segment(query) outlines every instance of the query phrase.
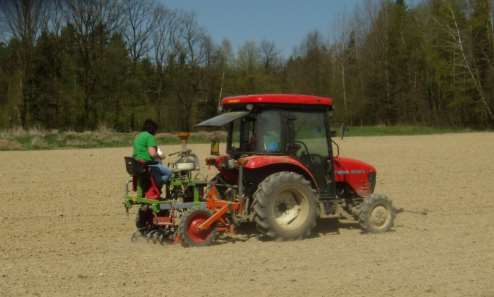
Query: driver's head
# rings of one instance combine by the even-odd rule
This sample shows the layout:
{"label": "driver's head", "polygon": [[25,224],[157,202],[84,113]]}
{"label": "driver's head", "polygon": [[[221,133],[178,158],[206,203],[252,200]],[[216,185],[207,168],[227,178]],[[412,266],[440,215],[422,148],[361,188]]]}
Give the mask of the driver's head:
{"label": "driver's head", "polygon": [[146,119],[144,122],[143,126],[142,131],[146,131],[151,134],[154,135],[155,135],[156,131],[157,131],[158,127],[157,123],[150,119]]}

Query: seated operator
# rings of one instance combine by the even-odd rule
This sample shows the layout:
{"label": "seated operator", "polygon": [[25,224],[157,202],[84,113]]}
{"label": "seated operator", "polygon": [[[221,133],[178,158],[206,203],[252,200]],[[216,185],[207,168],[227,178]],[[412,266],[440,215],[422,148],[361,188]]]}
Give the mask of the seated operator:
{"label": "seated operator", "polygon": [[160,152],[158,148],[155,136],[154,136],[159,126],[154,121],[147,119],[144,123],[142,130],[135,138],[133,142],[133,158],[148,163],[152,173],[160,188],[163,185],[167,183],[172,174],[171,170],[169,168],[162,164]]}
{"label": "seated operator", "polygon": [[280,135],[273,130],[275,129],[270,129],[266,131],[266,132],[263,136],[264,151],[268,153],[276,153],[281,151],[280,139]]}

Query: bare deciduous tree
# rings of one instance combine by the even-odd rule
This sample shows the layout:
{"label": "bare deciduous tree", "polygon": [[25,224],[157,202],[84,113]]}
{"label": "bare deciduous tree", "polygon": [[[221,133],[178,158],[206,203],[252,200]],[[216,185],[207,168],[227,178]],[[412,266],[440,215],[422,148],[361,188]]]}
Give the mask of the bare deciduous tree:
{"label": "bare deciduous tree", "polygon": [[113,32],[120,32],[122,24],[123,9],[119,0],[65,0],[67,9],[67,22],[72,25],[76,33],[74,37],[77,41],[79,54],[81,58],[81,83],[83,91],[84,111],[82,122],[92,129],[96,128],[100,116],[95,95],[99,74],[97,68],[103,57],[104,39],[106,34],[110,34]]}
{"label": "bare deciduous tree", "polygon": [[159,6],[156,10],[156,26],[153,31],[152,38],[152,44],[154,56],[154,61],[157,67],[159,72],[163,72],[164,68],[167,64],[169,57],[173,54],[174,46],[173,41],[176,29],[178,24],[177,19],[177,15],[175,11],[170,10],[163,6]]}
{"label": "bare deciduous tree", "polygon": [[205,52],[204,43],[206,36],[205,30],[198,24],[194,13],[186,12],[181,12],[178,19],[179,24],[173,36],[173,38],[175,49],[179,55],[180,62],[188,65],[200,65],[204,63],[206,59]]}
{"label": "bare deciduous tree", "polygon": [[50,0],[45,2],[46,8],[44,11],[42,18],[42,30],[45,32],[51,32],[57,35],[61,35],[61,31],[65,24],[66,19],[65,10],[65,0]]}
{"label": "bare deciduous tree", "polygon": [[152,36],[152,49],[154,61],[156,68],[156,82],[155,97],[157,108],[157,117],[159,121],[162,121],[165,101],[166,83],[166,71],[169,61],[174,54],[173,36],[177,26],[177,15],[175,11],[169,9],[162,5],[157,7],[155,12],[156,16],[156,24]]}
{"label": "bare deciduous tree", "polygon": [[472,82],[486,113],[490,120],[494,121],[494,113],[485,94],[485,92],[479,77],[478,72],[471,60],[467,51],[464,38],[458,20],[456,13],[451,3],[444,1],[450,18],[450,23],[441,23],[441,21],[436,19],[435,20],[445,31],[449,37],[449,42],[446,44],[460,55],[460,61],[454,63],[453,67],[460,67],[466,70]]}
{"label": "bare deciduous tree", "polygon": [[10,35],[20,41],[21,45],[16,54],[21,66],[21,74],[18,87],[22,95],[19,99],[17,108],[22,127],[27,127],[30,121],[29,117],[33,98],[33,89],[31,85],[27,83],[32,77],[33,52],[36,39],[41,30],[42,21],[45,10],[44,2],[37,0],[3,0],[0,14],[2,14],[3,21],[9,30]]}
{"label": "bare deciduous tree", "polygon": [[150,40],[155,29],[160,30],[158,25],[162,25],[162,20],[159,19],[167,16],[163,13],[164,9],[162,7],[158,7],[153,0],[123,0],[124,24],[122,33],[125,38],[130,55],[134,63],[144,56],[149,54],[151,46]]}
{"label": "bare deciduous tree", "polygon": [[123,20],[123,7],[120,0],[65,0],[67,10],[67,15],[68,21],[74,25],[78,33],[82,36],[87,36],[96,31],[97,26],[104,26],[108,32],[117,32],[122,28]]}
{"label": "bare deciduous tree", "polygon": [[237,67],[242,71],[246,73],[253,73],[259,66],[261,62],[261,54],[259,48],[256,43],[257,42],[251,41],[247,41],[242,45],[238,51],[237,56]]}
{"label": "bare deciduous tree", "polygon": [[203,91],[202,86],[204,79],[204,71],[200,68],[205,65],[207,61],[207,45],[208,37],[203,28],[199,26],[194,13],[182,13],[178,16],[177,23],[177,30],[172,34],[172,38],[176,53],[176,58],[174,70],[172,77],[175,93],[180,109],[179,114],[178,125],[182,130],[190,131],[191,127],[191,117],[193,110],[193,103],[199,99]]}
{"label": "bare deciduous tree", "polygon": [[33,45],[37,37],[40,32],[45,5],[43,5],[43,1],[37,0],[3,0],[1,9],[2,8],[0,13],[3,17],[2,18],[4,23],[10,31],[11,35],[27,44]]}
{"label": "bare deciduous tree", "polygon": [[281,62],[281,57],[280,59],[281,54],[279,50],[277,49],[275,44],[271,41],[263,40],[260,45],[259,49],[261,56],[262,63],[265,71],[270,72],[274,70]]}

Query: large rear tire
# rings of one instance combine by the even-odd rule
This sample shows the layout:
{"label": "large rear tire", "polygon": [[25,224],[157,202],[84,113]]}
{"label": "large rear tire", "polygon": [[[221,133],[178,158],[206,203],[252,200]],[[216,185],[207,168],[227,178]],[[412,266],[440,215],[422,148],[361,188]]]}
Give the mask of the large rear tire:
{"label": "large rear tire", "polygon": [[263,235],[273,239],[289,240],[300,239],[309,236],[312,230],[315,226],[318,213],[316,194],[309,181],[299,174],[292,172],[283,171],[272,174],[263,180],[259,185],[257,190],[254,194],[254,202],[255,221],[258,230]]}
{"label": "large rear tire", "polygon": [[393,227],[396,214],[396,211],[392,204],[392,200],[389,200],[387,196],[378,194],[372,194],[371,196],[365,199],[362,203],[360,207],[359,219],[359,223],[364,232],[373,233],[383,233],[389,231]]}
{"label": "large rear tire", "polygon": [[192,247],[210,246],[216,240],[217,234],[217,230],[215,224],[211,225],[210,229],[204,230],[200,230],[198,227],[209,218],[211,214],[208,210],[197,209],[190,210],[183,215],[180,221],[178,232],[181,242],[183,246]]}

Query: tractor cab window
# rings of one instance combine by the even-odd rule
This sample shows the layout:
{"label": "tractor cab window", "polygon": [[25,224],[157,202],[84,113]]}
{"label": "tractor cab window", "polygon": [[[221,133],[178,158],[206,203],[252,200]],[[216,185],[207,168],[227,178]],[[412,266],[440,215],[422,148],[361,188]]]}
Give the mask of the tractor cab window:
{"label": "tractor cab window", "polygon": [[286,118],[287,138],[287,149],[288,153],[294,156],[313,171],[320,185],[325,185],[328,172],[328,161],[330,157],[330,152],[326,128],[326,116],[325,112],[320,112],[316,111],[294,112],[288,111],[285,116]]}
{"label": "tractor cab window", "polygon": [[282,153],[282,126],[281,115],[280,111],[276,110],[267,110],[259,114],[257,118],[257,123],[258,123],[256,132],[257,136],[257,141],[255,145],[257,152],[272,153]]}
{"label": "tractor cab window", "polygon": [[321,112],[289,112],[287,115],[289,132],[292,134],[289,138],[297,149],[297,156],[316,155],[324,157],[329,157],[328,143],[326,129],[325,113]]}
{"label": "tractor cab window", "polygon": [[253,117],[248,116],[234,121],[230,124],[230,128],[229,130],[231,142],[228,146],[229,153],[234,154],[242,152],[252,152],[255,148],[253,144],[254,135],[255,131],[255,122]]}
{"label": "tractor cab window", "polygon": [[229,146],[229,150],[234,151],[238,151],[240,148],[240,120],[236,120],[230,124],[231,142],[231,143]]}

